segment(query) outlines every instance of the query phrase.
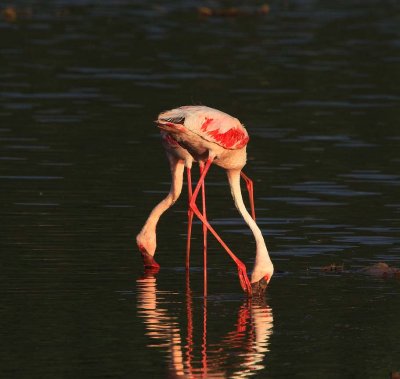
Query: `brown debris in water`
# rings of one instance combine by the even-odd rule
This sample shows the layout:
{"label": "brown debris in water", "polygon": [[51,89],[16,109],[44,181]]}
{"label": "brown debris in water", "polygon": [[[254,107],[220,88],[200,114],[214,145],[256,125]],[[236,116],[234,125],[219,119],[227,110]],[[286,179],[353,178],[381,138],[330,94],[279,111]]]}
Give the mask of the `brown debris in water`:
{"label": "brown debris in water", "polygon": [[321,267],[321,271],[328,272],[342,272],[344,267],[342,263],[342,265],[336,265],[335,263],[329,264],[331,265]]}
{"label": "brown debris in water", "polygon": [[11,22],[15,22],[17,18],[17,13],[15,8],[11,6],[9,6],[4,9],[1,12],[6,21]]}
{"label": "brown debris in water", "polygon": [[[349,273],[355,272],[377,277],[382,278],[391,278],[400,279],[400,268],[392,267],[387,264],[388,263],[380,262],[370,266],[362,268],[356,271],[348,270],[345,271]],[[320,270],[327,273],[330,272],[344,272],[344,265],[338,265],[334,263],[326,266],[321,267]]]}
{"label": "brown debris in water", "polygon": [[378,262],[380,263],[373,264],[372,266],[368,267],[362,269],[361,272],[368,275],[384,278],[393,278],[400,279],[400,269],[395,267],[391,267],[387,264],[383,262]]}
{"label": "brown debris in water", "polygon": [[215,16],[220,17],[232,17],[245,16],[264,15],[270,13],[270,8],[268,4],[265,4],[252,11],[251,11],[234,7],[225,8],[221,8],[199,7],[197,10],[199,15],[205,17]]}
{"label": "brown debris in water", "polygon": [[21,8],[17,8],[13,6],[8,6],[3,9],[0,12],[3,18],[8,22],[12,23],[16,22],[21,19],[28,19],[32,18],[32,16],[33,12],[31,8],[27,7]]}

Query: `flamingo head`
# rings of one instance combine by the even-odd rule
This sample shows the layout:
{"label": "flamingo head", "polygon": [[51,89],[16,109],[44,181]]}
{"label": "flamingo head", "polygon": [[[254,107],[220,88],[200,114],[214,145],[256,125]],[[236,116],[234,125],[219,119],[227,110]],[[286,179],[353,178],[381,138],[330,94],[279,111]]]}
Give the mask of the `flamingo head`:
{"label": "flamingo head", "polygon": [[263,268],[258,267],[253,271],[251,283],[253,296],[259,296],[264,294],[267,287],[273,275],[274,271],[274,267],[271,261],[264,263]]}
{"label": "flamingo head", "polygon": [[158,263],[154,260],[154,256],[156,248],[156,242],[155,238],[148,238],[148,235],[142,231],[137,235],[136,240],[138,248],[141,253],[145,269],[155,270],[158,271],[160,267]]}

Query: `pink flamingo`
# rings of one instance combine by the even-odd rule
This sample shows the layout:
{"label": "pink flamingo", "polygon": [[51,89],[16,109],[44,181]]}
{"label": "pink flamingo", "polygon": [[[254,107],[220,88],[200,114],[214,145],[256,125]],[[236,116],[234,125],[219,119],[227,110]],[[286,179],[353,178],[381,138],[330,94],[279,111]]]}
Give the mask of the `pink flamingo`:
{"label": "pink flamingo", "polygon": [[[253,182],[241,172],[246,163],[246,146],[249,140],[248,133],[239,120],[221,111],[204,106],[183,106],[178,108],[163,112],[158,117],[156,122],[161,131],[163,143],[170,165],[172,180],[170,192],[152,211],[142,229],[136,238],[137,244],[142,254],[145,267],[158,270],[159,266],[154,259],[156,247],[156,227],[159,219],[164,212],[176,202],[180,195],[182,189],[184,168],[187,168],[189,200],[189,211],[187,255],[186,266],[188,267],[190,243],[191,222],[194,214],[202,221],[205,235],[206,230],[210,231],[237,265],[240,283],[244,291],[250,295],[254,292],[263,293],[273,274],[274,270],[262,233],[255,221],[254,202],[252,198]],[[205,213],[205,202],[203,198],[203,213],[199,210],[196,204],[196,200],[201,188],[204,195],[204,180],[212,163],[225,169],[227,175],[235,205],[254,235],[256,246],[256,256],[250,283],[244,263],[234,254],[207,220]],[[241,192],[240,181],[241,175],[245,180],[249,189],[253,218],[248,212],[244,204]],[[194,161],[199,162],[201,174],[198,182],[193,192],[191,182],[191,168]]]}

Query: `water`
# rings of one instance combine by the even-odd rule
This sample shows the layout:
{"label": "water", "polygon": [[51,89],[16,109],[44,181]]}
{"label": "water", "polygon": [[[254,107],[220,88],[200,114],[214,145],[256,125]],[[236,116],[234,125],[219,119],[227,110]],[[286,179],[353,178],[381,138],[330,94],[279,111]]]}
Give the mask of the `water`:
{"label": "water", "polygon": [[[8,378],[101,377],[164,377],[381,378],[400,369],[399,281],[363,276],[357,270],[380,261],[400,267],[399,46],[399,3],[391,1],[343,2],[301,1],[271,2],[269,15],[254,15],[259,4],[242,7],[248,13],[233,17],[199,17],[197,2],[164,2],[51,2],[14,2],[15,14],[1,15],[0,132],[1,273],[1,375]],[[239,117],[251,135],[246,173],[254,179],[257,216],[277,271],[264,299],[249,301],[241,291],[234,267],[215,241],[210,239],[208,297],[203,297],[201,228],[195,224],[190,282],[185,273],[186,192],[159,224],[157,258],[162,268],[157,276],[144,275],[134,239],[151,209],[169,190],[169,170],[153,122],[159,111],[183,104],[207,104]],[[255,253],[251,234],[238,215],[231,200],[224,173],[214,167],[208,178],[208,211],[210,219],[236,253],[251,267]],[[320,268],[331,264],[344,265],[345,272],[324,273]],[[222,2],[200,4],[216,9],[228,5]]]}

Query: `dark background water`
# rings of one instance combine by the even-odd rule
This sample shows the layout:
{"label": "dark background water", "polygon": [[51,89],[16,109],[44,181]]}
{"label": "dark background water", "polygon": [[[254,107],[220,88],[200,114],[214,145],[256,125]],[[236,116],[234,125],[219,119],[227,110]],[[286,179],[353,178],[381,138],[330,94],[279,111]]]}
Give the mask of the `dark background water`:
{"label": "dark background water", "polygon": [[[0,6],[0,87],[1,347],[0,370],[2,377],[35,378],[164,377],[381,378],[400,368],[400,312],[399,281],[359,275],[358,269],[381,261],[400,267],[400,139],[399,120],[400,7],[398,1],[271,1],[268,14],[257,14],[261,3],[173,1],[166,2],[112,1],[16,2]],[[201,229],[196,223],[189,284],[184,273],[187,193],[159,222],[157,259],[162,268],[156,278],[143,276],[141,260],[134,239],[151,209],[169,189],[169,170],[153,121],[160,111],[184,104],[205,104],[235,115],[245,124],[251,136],[246,173],[255,180],[256,213],[277,271],[263,301],[249,302],[241,291],[235,269],[217,244],[210,238],[208,298],[203,299]],[[208,216],[237,254],[251,267],[255,251],[253,240],[231,201],[224,173],[213,167],[208,178]],[[199,16],[200,5],[215,11],[235,6],[242,11],[234,16]],[[320,268],[331,264],[344,265],[345,273],[323,273]]]}

